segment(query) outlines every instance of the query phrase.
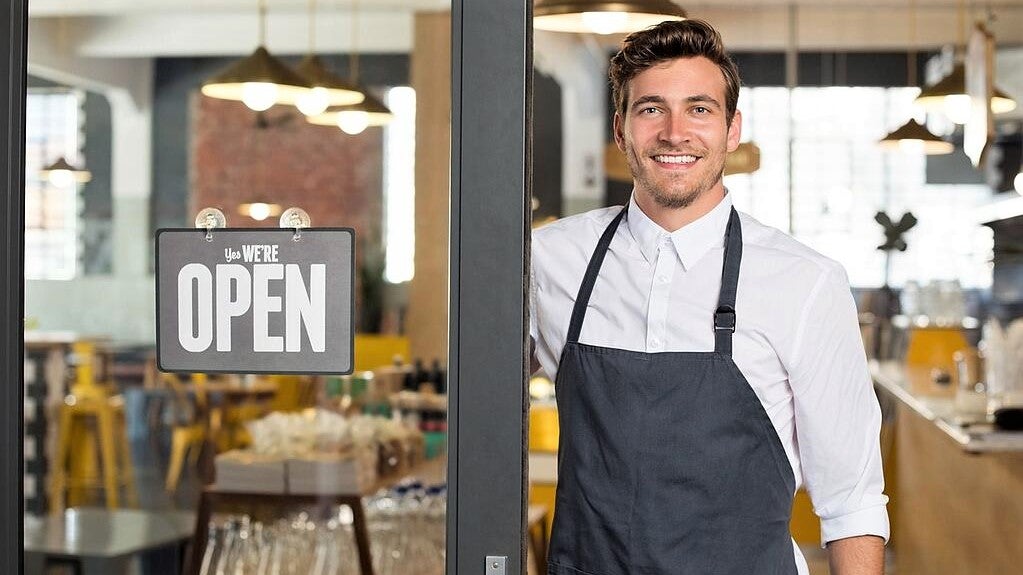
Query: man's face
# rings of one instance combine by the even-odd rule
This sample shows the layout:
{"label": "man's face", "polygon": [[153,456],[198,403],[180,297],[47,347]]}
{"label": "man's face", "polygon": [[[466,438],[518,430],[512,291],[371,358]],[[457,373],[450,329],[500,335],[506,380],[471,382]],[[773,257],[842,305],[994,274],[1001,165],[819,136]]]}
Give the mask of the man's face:
{"label": "man's face", "polygon": [[616,144],[626,154],[633,177],[636,193],[648,196],[663,208],[685,208],[707,191],[723,185],[721,178],[726,154],[738,147],[742,117],[737,110],[729,127],[726,120],[725,79],[719,68],[706,57],[689,57],[665,61],[641,72],[629,81],[625,114],[615,113],[614,128]]}

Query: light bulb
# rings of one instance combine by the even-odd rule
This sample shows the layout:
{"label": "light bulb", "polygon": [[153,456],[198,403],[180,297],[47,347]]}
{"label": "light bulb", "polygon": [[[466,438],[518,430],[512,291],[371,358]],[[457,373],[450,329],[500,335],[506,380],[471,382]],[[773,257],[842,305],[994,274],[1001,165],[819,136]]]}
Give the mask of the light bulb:
{"label": "light bulb", "polygon": [[1005,98],[994,96],[991,100],[991,111],[995,114],[1003,114],[1015,110],[1017,106],[1016,101],[1010,98]]}
{"label": "light bulb", "polygon": [[916,139],[903,139],[898,141],[899,149],[905,152],[916,153],[923,152],[924,146],[922,140]]}
{"label": "light bulb", "polygon": [[945,96],[943,104],[944,113],[951,121],[957,124],[964,124],[968,122],[972,113],[972,100],[970,96],[965,94],[957,94]]}
{"label": "light bulb", "polygon": [[629,18],[628,13],[622,12],[584,12],[582,15],[582,23],[593,32],[599,34],[611,34],[622,30],[625,28]]}
{"label": "light bulb", "polygon": [[1016,175],[1014,179],[1014,188],[1017,193],[1023,195],[1023,171],[1022,171]]}
{"label": "light bulb", "polygon": [[347,134],[356,135],[364,131],[369,126],[369,115],[364,111],[343,111],[338,113],[337,122],[338,127]]}
{"label": "light bulb", "polygon": [[317,86],[304,92],[297,98],[296,105],[300,112],[306,116],[314,116],[323,113],[329,105],[329,94],[327,89],[322,87]]}
{"label": "light bulb", "polygon": [[271,215],[271,209],[268,204],[260,202],[256,202],[249,205],[249,214],[251,218],[258,221],[262,221]]}
{"label": "light bulb", "polygon": [[242,101],[246,106],[255,111],[263,111],[268,109],[273,106],[276,102],[278,88],[275,84],[262,82],[248,82],[243,84]]}
{"label": "light bulb", "polygon": [[48,179],[51,184],[57,187],[65,187],[70,185],[73,181],[73,175],[69,170],[63,169],[56,170],[53,170],[48,173]]}

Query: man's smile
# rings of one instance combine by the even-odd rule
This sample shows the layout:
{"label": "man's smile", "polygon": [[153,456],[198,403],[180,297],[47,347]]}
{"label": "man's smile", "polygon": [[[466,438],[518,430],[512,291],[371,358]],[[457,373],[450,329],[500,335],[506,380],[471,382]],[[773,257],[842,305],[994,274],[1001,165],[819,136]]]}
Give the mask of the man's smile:
{"label": "man's smile", "polygon": [[693,167],[701,157],[693,154],[658,154],[651,156],[658,166],[667,169],[689,169]]}

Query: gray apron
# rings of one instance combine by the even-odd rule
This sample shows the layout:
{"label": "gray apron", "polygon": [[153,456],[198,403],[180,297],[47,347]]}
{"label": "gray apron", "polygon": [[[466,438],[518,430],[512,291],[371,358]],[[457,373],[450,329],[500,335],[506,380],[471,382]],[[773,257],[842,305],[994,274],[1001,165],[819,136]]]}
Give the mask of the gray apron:
{"label": "gray apron", "polygon": [[734,208],[727,227],[720,296],[714,319],[715,351],[650,353],[587,345],[578,341],[588,302],[603,260],[617,228],[626,212],[624,208],[605,230],[591,258],[577,296],[556,380],[556,391],[560,422],[560,443],[555,516],[549,558],[548,575],[795,575],[797,571],[789,527],[795,480],[781,442],[763,406],[731,358],[736,319],[734,309],[742,249],[741,224]]}

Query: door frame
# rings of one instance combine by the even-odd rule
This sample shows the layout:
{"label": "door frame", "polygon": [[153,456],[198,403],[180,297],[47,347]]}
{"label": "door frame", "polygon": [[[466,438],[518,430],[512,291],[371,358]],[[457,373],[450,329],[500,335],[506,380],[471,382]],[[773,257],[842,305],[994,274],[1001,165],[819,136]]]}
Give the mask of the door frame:
{"label": "door frame", "polygon": [[[448,575],[486,573],[486,556],[507,556],[506,574],[525,572],[526,464],[528,345],[528,290],[531,171],[532,2],[528,0],[452,0],[452,118],[449,361]],[[0,352],[3,386],[0,440],[6,454],[0,466],[0,573],[19,573],[22,569],[24,514],[23,503],[24,211],[25,111],[27,58],[28,0],[7,0],[7,9],[0,12],[6,57],[0,60],[0,75],[8,84],[0,93],[0,132],[6,135],[0,154],[0,180],[4,186],[0,260],[1,309]]]}
{"label": "door frame", "polygon": [[448,502],[447,575],[490,574],[485,561],[488,556],[508,557],[504,574],[525,573],[525,531],[527,506],[527,473],[528,357],[528,288],[532,177],[532,0],[452,0],[452,102],[450,242]]}
{"label": "door frame", "polygon": [[23,465],[24,449],[23,430],[24,388],[23,384],[24,354],[23,328],[24,324],[24,200],[25,116],[27,51],[27,0],[7,0],[6,8],[0,8],[0,30],[8,40],[0,40],[7,56],[0,59],[0,76],[7,84],[6,89],[0,91],[0,150],[0,183],[3,187],[3,206],[0,227],[0,317],[0,377],[3,383],[0,398],[0,442],[4,455],[0,462],[0,573],[20,573],[22,569],[23,524]]}

